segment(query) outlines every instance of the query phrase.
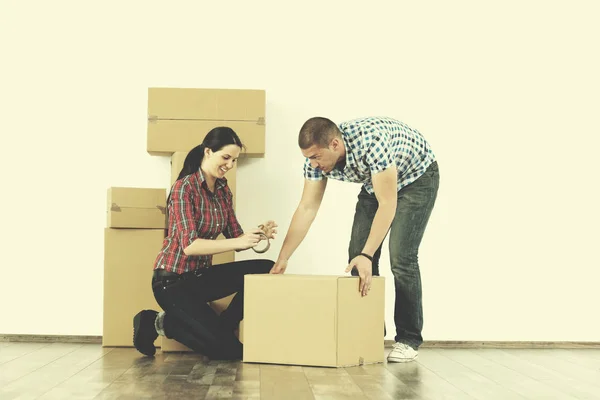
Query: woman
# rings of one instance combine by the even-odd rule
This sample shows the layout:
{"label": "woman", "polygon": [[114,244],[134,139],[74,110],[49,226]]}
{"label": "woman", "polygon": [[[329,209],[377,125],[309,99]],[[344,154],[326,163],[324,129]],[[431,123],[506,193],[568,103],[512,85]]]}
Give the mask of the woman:
{"label": "woman", "polygon": [[[155,261],[152,282],[154,296],[163,311],[143,310],[134,317],[134,345],[138,351],[149,356],[155,355],[154,342],[159,334],[174,339],[192,349],[214,359],[241,359],[243,346],[236,336],[239,323],[243,318],[243,299],[244,275],[268,273],[275,262],[265,259],[234,262],[212,266],[212,255],[233,250],[242,251],[255,247],[262,238],[274,238],[276,224],[270,220],[263,227],[244,234],[234,212],[231,191],[224,176],[233,167],[243,146],[237,134],[229,127],[219,127],[211,130],[200,145],[189,152],[177,180],[173,185],[167,201],[168,217],[168,229],[162,248]],[[219,315],[206,303],[236,293],[228,308]],[[225,236],[225,240],[216,240],[221,233]]]}

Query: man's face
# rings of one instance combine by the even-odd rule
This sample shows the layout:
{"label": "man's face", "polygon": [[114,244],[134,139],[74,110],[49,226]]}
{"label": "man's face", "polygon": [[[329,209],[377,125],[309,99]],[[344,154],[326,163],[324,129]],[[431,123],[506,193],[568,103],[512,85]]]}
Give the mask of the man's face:
{"label": "man's face", "polygon": [[311,167],[317,168],[326,173],[331,172],[334,168],[338,161],[340,156],[339,151],[339,139],[335,138],[328,147],[324,148],[313,145],[307,149],[301,149],[303,156],[309,159]]}

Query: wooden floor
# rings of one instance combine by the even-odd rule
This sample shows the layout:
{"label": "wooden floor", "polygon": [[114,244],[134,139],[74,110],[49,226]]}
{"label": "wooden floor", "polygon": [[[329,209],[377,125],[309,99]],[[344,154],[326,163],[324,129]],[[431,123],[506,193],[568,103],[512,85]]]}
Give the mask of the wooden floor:
{"label": "wooden floor", "polygon": [[430,399],[434,400],[447,399],[600,399],[600,349],[552,349],[422,349],[417,362],[402,364],[393,363],[341,369],[249,364],[207,361],[200,356],[188,353],[158,353],[155,358],[144,357],[131,348],[104,348],[96,344],[63,344],[0,342],[0,399],[199,399],[227,398],[246,399]]}

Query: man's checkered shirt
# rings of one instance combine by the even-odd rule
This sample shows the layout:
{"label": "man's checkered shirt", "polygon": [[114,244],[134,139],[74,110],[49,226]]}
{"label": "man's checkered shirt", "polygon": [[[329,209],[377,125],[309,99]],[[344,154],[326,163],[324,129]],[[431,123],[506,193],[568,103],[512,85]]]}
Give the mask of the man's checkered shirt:
{"label": "man's checkered shirt", "polygon": [[402,122],[388,117],[366,117],[343,122],[338,126],[341,132],[346,151],[346,164],[343,171],[335,168],[328,173],[323,173],[320,169],[312,168],[307,157],[304,166],[304,178],[311,180],[321,180],[325,177],[342,181],[364,184],[365,189],[368,193],[373,194],[372,175],[395,164],[398,172],[398,190],[417,180],[436,159],[434,153],[421,133]]}

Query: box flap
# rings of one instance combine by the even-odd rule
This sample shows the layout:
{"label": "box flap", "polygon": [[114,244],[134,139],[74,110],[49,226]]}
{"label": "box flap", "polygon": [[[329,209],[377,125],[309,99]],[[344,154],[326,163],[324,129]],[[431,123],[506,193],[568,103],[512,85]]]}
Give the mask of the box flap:
{"label": "box flap", "polygon": [[191,88],[148,88],[148,119],[214,120],[227,121],[250,121],[264,124],[265,114],[265,103],[266,95],[265,90],[230,89]]}
{"label": "box flap", "polygon": [[166,189],[142,188],[120,187],[112,187],[108,189],[107,199],[108,197],[108,210],[118,212],[123,210],[121,209],[132,208],[158,209],[164,212],[166,205]]}

